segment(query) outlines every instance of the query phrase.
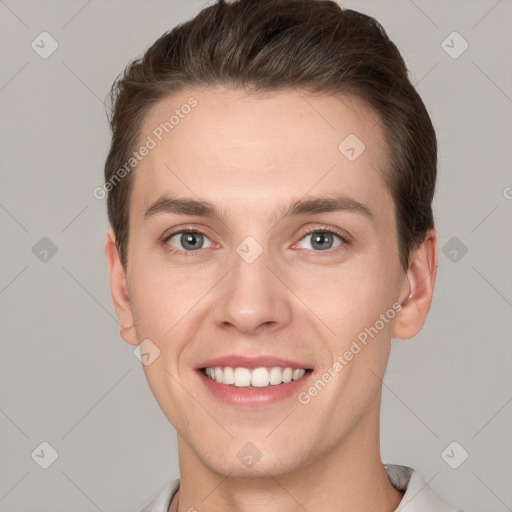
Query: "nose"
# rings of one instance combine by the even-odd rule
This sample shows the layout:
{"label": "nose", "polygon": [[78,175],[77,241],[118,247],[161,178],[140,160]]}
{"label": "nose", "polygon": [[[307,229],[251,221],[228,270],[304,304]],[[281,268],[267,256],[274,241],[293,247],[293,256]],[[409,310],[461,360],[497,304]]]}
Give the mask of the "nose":
{"label": "nose", "polygon": [[276,276],[279,272],[276,266],[272,264],[269,254],[265,250],[258,258],[250,263],[246,261],[235,252],[233,259],[233,268],[219,288],[214,307],[214,321],[219,328],[235,330],[246,335],[256,335],[264,332],[269,333],[281,329],[290,323],[292,316],[291,304],[287,293],[287,289]]}

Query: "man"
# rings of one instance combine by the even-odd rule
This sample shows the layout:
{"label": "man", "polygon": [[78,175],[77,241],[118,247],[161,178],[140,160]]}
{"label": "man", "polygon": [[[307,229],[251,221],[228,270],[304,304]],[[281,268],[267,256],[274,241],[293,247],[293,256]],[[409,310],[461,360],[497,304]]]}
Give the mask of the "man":
{"label": "man", "polygon": [[444,512],[456,510],[435,495],[412,468],[382,464],[379,446],[379,418],[382,383],[393,337],[407,339],[420,332],[430,308],[437,269],[437,241],[431,206],[436,180],[436,137],[426,109],[408,79],[403,59],[380,25],[371,18],[324,0],[239,0],[230,4],[221,0],[158,39],[141,59],[132,62],[113,86],[112,142],[105,168],[110,228],[106,243],[112,293],[124,341],[142,348],[145,375],[153,394],[178,435],[180,478],[168,485],[144,511],[371,511]]}

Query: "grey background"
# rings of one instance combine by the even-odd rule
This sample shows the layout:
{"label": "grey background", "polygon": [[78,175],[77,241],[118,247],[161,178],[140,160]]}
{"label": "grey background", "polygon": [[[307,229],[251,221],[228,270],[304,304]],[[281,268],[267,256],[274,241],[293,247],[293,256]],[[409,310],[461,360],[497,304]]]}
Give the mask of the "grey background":
{"label": "grey background", "polygon": [[[1,69],[0,74],[1,136],[0,405],[0,511],[139,511],[178,471],[175,435],[150,392],[132,347],[121,340],[109,290],[103,247],[107,224],[104,202],[94,198],[91,191],[102,182],[102,170],[110,139],[103,102],[110,84],[131,58],[137,56],[163,32],[196,13],[205,1],[58,1],[0,0]],[[511,0],[449,1],[349,1],[342,3],[378,18],[401,50],[435,123],[440,143],[439,181],[435,209],[440,245],[440,262],[435,298],[427,324],[415,340],[395,340],[383,391],[382,450],[384,461],[416,467],[435,490],[458,506],[475,512],[512,511],[512,384],[511,380],[512,274],[511,188],[512,70],[510,62],[512,7]],[[43,30],[49,32],[60,47],[45,60],[30,47]],[[441,43],[455,30],[470,44],[467,50],[456,59],[447,54]],[[455,470],[446,463],[440,453],[455,440],[470,456]],[[30,455],[46,440],[59,454],[49,469],[42,469]],[[450,453],[452,465],[460,462],[463,453],[459,447]],[[446,41],[452,52],[462,49],[460,38]],[[43,237],[50,239],[58,252],[40,252],[50,248]]]}

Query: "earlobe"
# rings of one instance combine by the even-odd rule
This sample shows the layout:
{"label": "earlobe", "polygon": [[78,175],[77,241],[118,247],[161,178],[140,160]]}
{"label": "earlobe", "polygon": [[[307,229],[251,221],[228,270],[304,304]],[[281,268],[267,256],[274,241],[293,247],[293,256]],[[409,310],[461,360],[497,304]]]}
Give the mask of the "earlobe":
{"label": "earlobe", "polygon": [[405,277],[404,288],[402,292],[405,296],[401,296],[402,308],[396,317],[393,334],[394,338],[407,339],[413,337],[420,331],[424,324],[431,305],[438,265],[437,244],[437,235],[434,229],[430,229],[424,240],[411,256],[411,261]]}
{"label": "earlobe", "polygon": [[138,344],[130,301],[127,288],[126,274],[122,264],[118,247],[117,248],[116,238],[112,228],[110,228],[107,234],[105,246],[105,252],[110,274],[110,287],[115,309],[120,322],[120,334],[124,341],[130,344],[134,345]]}

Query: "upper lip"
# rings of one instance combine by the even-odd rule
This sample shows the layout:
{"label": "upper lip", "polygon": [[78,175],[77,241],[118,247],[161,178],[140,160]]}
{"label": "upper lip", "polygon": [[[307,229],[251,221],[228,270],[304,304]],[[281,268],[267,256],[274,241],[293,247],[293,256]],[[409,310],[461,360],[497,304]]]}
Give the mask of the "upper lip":
{"label": "upper lip", "polygon": [[205,361],[198,365],[196,369],[201,369],[211,367],[233,367],[231,368],[242,367],[252,369],[263,367],[290,367],[294,369],[311,369],[310,365],[284,358],[277,357],[269,355],[254,356],[240,355],[232,354],[234,355],[228,355],[216,357]]}

